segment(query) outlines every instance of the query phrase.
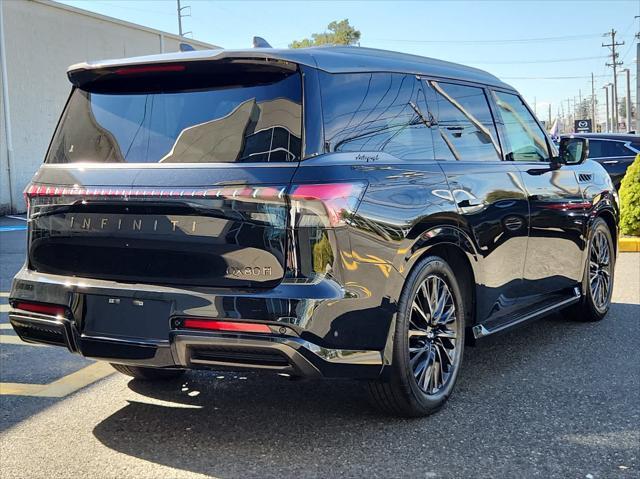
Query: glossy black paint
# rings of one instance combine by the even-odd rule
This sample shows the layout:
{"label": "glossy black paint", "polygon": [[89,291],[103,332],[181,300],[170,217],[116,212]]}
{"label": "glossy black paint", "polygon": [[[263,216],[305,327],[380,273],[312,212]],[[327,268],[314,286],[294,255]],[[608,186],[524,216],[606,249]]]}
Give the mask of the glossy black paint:
{"label": "glossy black paint", "polygon": [[[390,74],[359,66],[351,72],[328,73],[303,62],[303,161],[293,163],[193,164],[44,164],[36,174],[32,184],[45,188],[79,188],[92,191],[70,205],[51,204],[30,221],[29,259],[14,281],[9,301],[21,299],[69,306],[73,317],[55,325],[70,350],[89,356],[121,363],[163,367],[213,367],[221,364],[191,361],[208,340],[210,349],[271,350],[283,355],[296,373],[354,377],[376,377],[390,364],[395,314],[406,277],[417,262],[431,253],[446,257],[466,284],[470,315],[464,319],[466,326],[505,324],[570,296],[581,286],[586,260],[586,242],[594,217],[603,216],[617,236],[617,193],[604,169],[594,160],[571,166],[549,161],[554,150],[542,133],[549,157],[541,161],[515,161],[492,88],[518,95],[504,84],[462,69],[417,65],[423,76],[396,71],[411,58],[401,57]],[[358,184],[357,206],[343,210],[337,223],[310,222],[323,209],[319,201],[293,199],[296,185]],[[186,317],[265,323],[271,330],[270,336],[181,330],[180,321]],[[29,314],[13,311],[10,319],[22,337],[30,339]],[[211,227],[196,234],[168,226],[181,217]],[[146,226],[124,232],[116,227],[118,220],[145,220]],[[156,189],[195,192],[191,200],[157,193]],[[474,100],[467,103],[460,92],[473,92]],[[261,199],[260,190],[272,188],[271,196]],[[79,230],[70,225],[72,213],[80,223]],[[474,155],[474,144],[482,149],[482,155]],[[442,78],[435,73],[445,71],[453,76]]]}

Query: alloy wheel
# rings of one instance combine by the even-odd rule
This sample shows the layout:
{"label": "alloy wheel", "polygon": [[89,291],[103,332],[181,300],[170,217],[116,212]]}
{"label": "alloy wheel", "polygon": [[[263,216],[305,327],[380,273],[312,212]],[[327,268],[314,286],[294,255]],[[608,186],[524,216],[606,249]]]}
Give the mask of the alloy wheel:
{"label": "alloy wheel", "polygon": [[445,280],[438,275],[429,275],[422,283],[416,291],[412,304],[409,322],[408,337],[410,366],[418,386],[425,393],[431,395],[436,394],[446,386],[454,371],[459,345],[457,340],[458,320],[454,298]]}
{"label": "alloy wheel", "polygon": [[604,232],[598,230],[592,239],[589,262],[589,279],[591,296],[595,305],[598,310],[604,310],[606,307],[610,298],[611,290],[611,254],[610,245],[607,237]]}

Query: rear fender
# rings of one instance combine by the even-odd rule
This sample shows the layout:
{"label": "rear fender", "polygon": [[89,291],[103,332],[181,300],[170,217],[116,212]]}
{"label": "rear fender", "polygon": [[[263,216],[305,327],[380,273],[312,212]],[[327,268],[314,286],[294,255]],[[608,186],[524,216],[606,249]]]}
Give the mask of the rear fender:
{"label": "rear fender", "polygon": [[[399,288],[389,291],[390,297],[395,298],[395,304],[398,304],[402,291],[411,272],[418,262],[429,255],[436,247],[445,245],[452,246],[456,248],[467,257],[472,269],[472,274],[477,278],[478,258],[480,257],[475,250],[472,242],[466,233],[454,226],[447,225],[432,228],[426,231],[419,236],[412,245],[399,269],[399,272],[403,279],[402,283]],[[383,355],[383,365],[387,366],[392,363],[393,349],[393,344],[396,320],[398,311],[396,310],[389,327]]]}

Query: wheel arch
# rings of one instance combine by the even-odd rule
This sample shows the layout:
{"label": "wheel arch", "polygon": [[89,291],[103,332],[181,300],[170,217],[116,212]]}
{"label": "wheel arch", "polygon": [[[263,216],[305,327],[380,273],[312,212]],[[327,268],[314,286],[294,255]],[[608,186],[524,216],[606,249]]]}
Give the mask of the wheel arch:
{"label": "wheel arch", "polygon": [[[461,231],[454,228],[456,232],[452,231],[432,237],[426,242],[414,245],[414,251],[405,263],[405,267],[402,273],[404,280],[400,293],[407,287],[407,280],[416,266],[420,264],[422,260],[430,256],[437,256],[445,260],[453,270],[456,277],[461,279],[461,289],[469,291],[470,295],[462,297],[466,305],[465,326],[466,331],[465,338],[466,344],[473,345],[475,340],[471,330],[475,320],[476,296],[477,290],[475,280],[476,276],[474,268],[477,261],[477,256],[473,250],[470,241],[462,240],[460,235],[466,236]],[[383,365],[388,366],[391,362],[395,327],[396,329],[397,311],[390,324],[385,347],[383,353]]]}
{"label": "wheel arch", "polygon": [[[616,255],[618,251],[618,237],[619,233],[615,215],[612,211],[607,208],[604,208],[598,211],[597,211],[594,217],[594,222],[596,218],[602,218],[607,225],[612,236],[612,240],[614,248]],[[593,221],[592,220],[590,227],[591,228]]]}
{"label": "wheel arch", "polygon": [[415,267],[425,258],[429,256],[438,256],[444,259],[454,271],[461,282],[460,287],[470,293],[468,297],[462,298],[466,301],[467,311],[464,323],[468,326],[472,326],[475,318],[476,294],[476,270],[479,256],[473,247],[473,243],[465,232],[456,227],[449,225],[432,228],[422,234],[418,240],[414,243],[411,254],[404,265],[403,275],[408,278]]}

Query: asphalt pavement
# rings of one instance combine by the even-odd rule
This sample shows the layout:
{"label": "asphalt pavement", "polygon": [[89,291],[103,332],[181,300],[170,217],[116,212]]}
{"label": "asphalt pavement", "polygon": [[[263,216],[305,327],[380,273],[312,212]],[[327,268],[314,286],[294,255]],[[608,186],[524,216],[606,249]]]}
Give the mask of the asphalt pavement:
{"label": "asphalt pavement", "polygon": [[382,416],[367,401],[361,383],[346,381],[291,381],[271,375],[206,372],[189,372],[183,379],[156,384],[133,380],[57,347],[37,347],[21,344],[7,324],[6,303],[11,277],[24,261],[24,221],[0,217],[0,478],[172,478],[213,477],[223,478],[316,477],[546,477],[597,478],[640,477],[640,253],[623,253],[618,258],[613,305],[607,317],[599,323],[575,323],[557,314],[467,347],[458,386],[445,408],[432,417],[410,420]]}

